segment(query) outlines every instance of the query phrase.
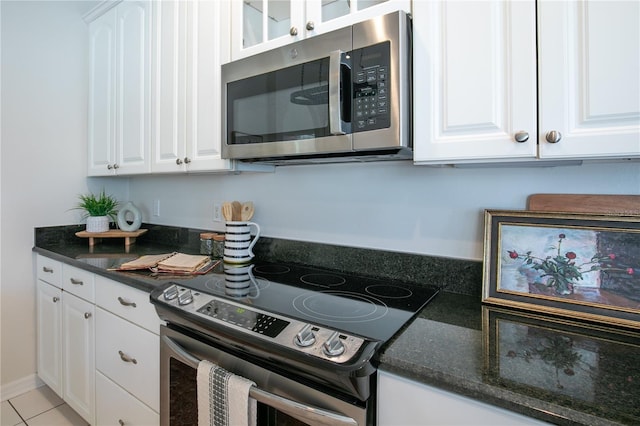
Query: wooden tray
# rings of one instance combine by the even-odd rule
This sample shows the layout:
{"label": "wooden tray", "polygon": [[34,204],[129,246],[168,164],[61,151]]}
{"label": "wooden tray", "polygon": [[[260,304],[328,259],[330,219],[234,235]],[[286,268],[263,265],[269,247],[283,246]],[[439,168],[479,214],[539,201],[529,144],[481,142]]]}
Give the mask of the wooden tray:
{"label": "wooden tray", "polygon": [[559,212],[582,213],[606,214],[619,215],[640,215],[640,195],[607,195],[585,194],[533,194],[528,197],[528,210],[537,211]]}
{"label": "wooden tray", "polygon": [[125,238],[125,246],[129,246],[135,242],[137,237],[147,232],[147,229],[139,229],[135,231],[124,231],[113,229],[103,233],[92,233],[85,231],[81,231],[76,233],[75,235],[81,238],[88,238],[90,247],[94,246],[97,243],[103,238]]}

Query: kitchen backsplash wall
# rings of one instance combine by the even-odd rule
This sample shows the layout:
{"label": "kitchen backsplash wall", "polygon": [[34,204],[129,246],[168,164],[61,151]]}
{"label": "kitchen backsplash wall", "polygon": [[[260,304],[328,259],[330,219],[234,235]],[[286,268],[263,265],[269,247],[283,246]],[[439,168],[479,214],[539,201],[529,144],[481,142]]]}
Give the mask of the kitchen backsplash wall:
{"label": "kitchen backsplash wall", "polygon": [[[182,175],[135,177],[129,178],[129,198],[140,207],[145,222],[218,230],[223,230],[223,224],[213,221],[213,202],[228,200],[253,200],[257,209],[253,220],[261,225],[263,234],[270,237],[474,260],[482,259],[484,209],[525,209],[527,195],[534,193],[591,193],[640,194],[640,163],[598,163],[579,166],[459,168],[413,166],[410,162],[316,165],[278,167],[274,173],[251,173],[235,175]],[[152,208],[156,199],[160,201],[160,216],[152,216]],[[108,188],[110,180],[99,179]]]}

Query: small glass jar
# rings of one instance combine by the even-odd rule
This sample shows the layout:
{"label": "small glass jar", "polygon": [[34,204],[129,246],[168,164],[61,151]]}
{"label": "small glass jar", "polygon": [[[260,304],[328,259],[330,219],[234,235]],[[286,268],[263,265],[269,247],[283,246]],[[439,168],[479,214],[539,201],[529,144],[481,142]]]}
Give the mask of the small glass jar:
{"label": "small glass jar", "polygon": [[224,250],[225,236],[220,234],[217,234],[213,236],[212,241],[213,244],[211,257],[216,259],[220,259],[223,258]]}
{"label": "small glass jar", "polygon": [[212,256],[213,252],[213,237],[217,234],[213,233],[200,233],[200,254],[210,256]]}

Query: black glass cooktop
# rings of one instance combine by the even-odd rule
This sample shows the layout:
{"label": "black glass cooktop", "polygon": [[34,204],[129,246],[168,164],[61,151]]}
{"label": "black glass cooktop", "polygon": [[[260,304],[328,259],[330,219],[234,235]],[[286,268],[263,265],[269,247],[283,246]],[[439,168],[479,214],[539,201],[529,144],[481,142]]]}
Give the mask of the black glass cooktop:
{"label": "black glass cooktop", "polygon": [[222,265],[213,273],[184,280],[175,280],[182,286],[201,292],[228,299],[274,313],[384,342],[391,338],[411,317],[422,309],[439,292],[435,287],[421,286],[395,281],[369,278],[304,266],[285,264],[257,263],[246,266],[232,266]]}

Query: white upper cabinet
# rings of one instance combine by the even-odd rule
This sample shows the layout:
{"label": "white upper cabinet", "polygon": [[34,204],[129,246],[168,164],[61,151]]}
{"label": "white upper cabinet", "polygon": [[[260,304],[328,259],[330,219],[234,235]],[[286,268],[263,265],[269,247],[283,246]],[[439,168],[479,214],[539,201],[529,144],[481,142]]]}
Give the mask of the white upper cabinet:
{"label": "white upper cabinet", "polygon": [[300,40],[315,35],[350,25],[356,22],[401,9],[410,12],[411,0],[232,0],[231,5],[231,60],[235,60]]}
{"label": "white upper cabinet", "polygon": [[[578,158],[618,157],[627,158],[640,156],[640,1],[551,1],[545,0],[538,3],[539,75],[539,145],[541,158]],[[560,133],[560,140],[556,143],[549,143],[546,136],[550,132]]]}
{"label": "white upper cabinet", "polygon": [[150,169],[149,149],[150,143],[149,101],[150,97],[150,1],[128,1],[120,3],[89,24],[90,44],[89,92],[88,155],[88,176],[106,176],[116,174],[128,174],[147,173]]}
{"label": "white upper cabinet", "polygon": [[220,69],[221,57],[229,54],[220,48],[220,37],[221,3],[206,1],[164,1],[154,3],[153,20],[154,35],[153,58],[153,137],[153,151],[152,172],[171,172],[231,170],[233,162],[221,159],[220,126],[221,115],[220,80]]}
{"label": "white upper cabinet", "polygon": [[[414,3],[414,160],[445,162],[468,159],[535,158],[537,151],[535,133],[536,126],[535,5],[533,1],[512,2],[500,1],[430,1]],[[516,142],[516,134],[521,131],[533,134],[524,142]]]}
{"label": "white upper cabinet", "polygon": [[[627,158],[640,156],[640,69],[639,2],[616,2],[580,1],[563,2],[549,1],[535,1],[414,1],[414,159],[417,164],[432,164],[478,162],[505,162],[547,159]],[[548,143],[547,139],[560,138],[556,143]]]}

